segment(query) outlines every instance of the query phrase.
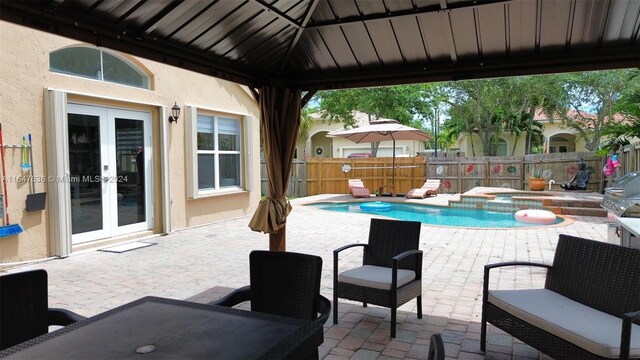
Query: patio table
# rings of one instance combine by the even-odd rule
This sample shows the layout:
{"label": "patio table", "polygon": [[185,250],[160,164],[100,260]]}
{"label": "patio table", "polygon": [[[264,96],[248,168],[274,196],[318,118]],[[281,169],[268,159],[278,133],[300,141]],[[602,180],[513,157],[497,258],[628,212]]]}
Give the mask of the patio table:
{"label": "patio table", "polygon": [[41,359],[135,359],[200,358],[249,359],[298,358],[313,354],[323,341],[322,325],[310,321],[236,309],[156,297],[146,297],[1,351],[0,358]]}

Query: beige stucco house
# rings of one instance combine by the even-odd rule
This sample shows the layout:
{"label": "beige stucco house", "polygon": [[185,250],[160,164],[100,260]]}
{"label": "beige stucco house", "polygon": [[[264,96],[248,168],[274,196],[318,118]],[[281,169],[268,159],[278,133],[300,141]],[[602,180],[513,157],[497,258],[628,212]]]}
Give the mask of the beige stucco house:
{"label": "beige stucco house", "polygon": [[[66,256],[83,248],[170,232],[196,225],[251,214],[260,200],[259,170],[259,108],[247,89],[233,83],[12,24],[0,21],[0,118],[5,154],[7,211],[11,224],[20,224],[24,231],[16,235],[0,237],[0,263],[18,262],[55,256]],[[26,211],[25,200],[33,185],[36,193],[46,192],[46,205],[43,210]],[[26,162],[34,170],[32,178],[23,156],[30,149],[22,145],[31,133],[33,159]],[[174,104],[182,109],[177,121],[169,121]]]}
{"label": "beige stucco house", "polygon": [[[544,151],[550,153],[573,152],[581,152],[586,151],[584,140],[579,137],[576,131],[563,125],[560,119],[551,119],[542,112],[537,112],[533,119],[542,123],[544,136],[543,142],[533,138],[532,144],[532,148],[538,147]],[[497,156],[511,156],[514,145],[516,142],[516,136],[510,133],[504,133],[501,137],[497,145]],[[459,137],[460,152],[468,156],[473,156],[472,145],[468,135]],[[525,155],[526,138],[527,134],[521,134],[515,147],[514,156],[520,156]],[[473,134],[473,144],[476,156],[482,156],[483,152],[483,147],[480,139],[477,134]]]}
{"label": "beige stucco house", "polygon": [[[340,122],[336,122],[330,123],[321,119],[321,114],[315,113],[310,115],[314,120],[314,124],[310,130],[308,138],[305,139],[299,138],[296,147],[296,158],[302,160],[309,158],[345,158],[352,154],[371,154],[371,143],[355,143],[345,138],[328,137],[327,134],[332,131],[344,129],[344,124]],[[396,156],[414,156],[419,152],[424,151],[424,142],[411,140],[399,140],[395,142],[396,152]],[[378,147],[377,157],[391,157],[393,153],[393,141],[382,141]],[[357,125],[366,125],[369,120],[367,114],[359,112],[354,112],[353,115]]]}

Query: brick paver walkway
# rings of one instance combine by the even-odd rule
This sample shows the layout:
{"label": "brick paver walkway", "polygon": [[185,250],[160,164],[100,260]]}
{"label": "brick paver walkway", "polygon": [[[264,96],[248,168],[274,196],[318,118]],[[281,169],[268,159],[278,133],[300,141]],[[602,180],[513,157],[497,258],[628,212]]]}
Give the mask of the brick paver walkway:
{"label": "brick paver walkway", "polygon": [[[339,325],[326,324],[325,341],[320,350],[320,357],[327,359],[391,359],[402,358],[423,359],[427,357],[429,338],[433,333],[442,333],[448,359],[526,359],[539,357],[537,351],[490,326],[487,354],[481,353],[479,346],[483,266],[488,263],[515,260],[551,263],[558,235],[564,233],[605,241],[607,228],[602,218],[575,217],[575,222],[565,226],[519,229],[472,229],[422,225],[421,248],[424,252],[423,283],[423,319],[415,317],[415,300],[405,304],[398,313],[398,336],[394,339],[389,338],[389,310],[374,306],[363,308],[358,304],[340,300]],[[206,302],[227,293],[232,289],[248,284],[248,254],[253,249],[268,249],[268,236],[251,231],[247,226],[250,216],[235,219],[179,231],[169,235],[147,239],[157,245],[119,254],[88,250],[74,254],[70,257],[21,266],[9,271],[43,268],[48,271],[50,306],[69,308],[87,317],[147,295]],[[367,241],[370,215],[337,213],[294,204],[306,199],[295,200],[287,227],[287,250],[318,255],[324,259],[321,293],[332,299],[332,250],[347,243]],[[491,287],[508,288],[521,288],[544,285],[544,273],[536,269],[501,270]],[[340,268],[345,269],[361,262],[361,251],[354,249],[341,255]]]}

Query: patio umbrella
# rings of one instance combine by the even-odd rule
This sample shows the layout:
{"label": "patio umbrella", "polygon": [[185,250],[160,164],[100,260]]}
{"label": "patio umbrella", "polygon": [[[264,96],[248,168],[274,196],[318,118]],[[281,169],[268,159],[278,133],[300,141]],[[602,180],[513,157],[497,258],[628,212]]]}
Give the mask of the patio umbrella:
{"label": "patio umbrella", "polygon": [[366,125],[347,130],[340,130],[329,132],[326,136],[335,137],[340,137],[348,139],[356,143],[376,142],[392,140],[393,144],[392,167],[392,185],[395,186],[395,140],[413,140],[426,141],[431,138],[421,130],[401,124],[397,120],[387,119],[372,120]]}

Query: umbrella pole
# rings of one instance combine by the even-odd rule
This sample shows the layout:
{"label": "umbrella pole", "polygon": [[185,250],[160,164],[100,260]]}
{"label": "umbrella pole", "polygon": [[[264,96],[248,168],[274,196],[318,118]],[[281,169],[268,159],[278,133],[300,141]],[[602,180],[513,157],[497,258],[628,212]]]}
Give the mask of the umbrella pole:
{"label": "umbrella pole", "polygon": [[396,189],[395,188],[395,170],[396,172],[395,163],[395,151],[396,153],[395,144],[395,140],[392,136],[392,148],[393,146],[392,153],[392,168],[393,166],[392,173],[392,195],[395,196]]}

